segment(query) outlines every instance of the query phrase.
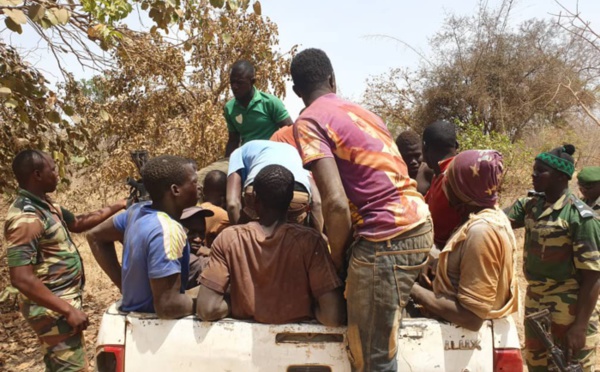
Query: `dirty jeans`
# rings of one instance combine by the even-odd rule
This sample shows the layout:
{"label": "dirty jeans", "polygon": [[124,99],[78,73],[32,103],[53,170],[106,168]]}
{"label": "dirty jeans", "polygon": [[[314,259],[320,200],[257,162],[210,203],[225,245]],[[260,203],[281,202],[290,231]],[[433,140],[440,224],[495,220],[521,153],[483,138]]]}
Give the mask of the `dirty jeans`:
{"label": "dirty jeans", "polygon": [[387,241],[375,242],[359,239],[350,248],[350,258],[346,288],[346,293],[348,312],[348,330],[349,356],[353,371],[397,371],[398,330],[402,311],[407,302],[410,292],[419,272],[427,263],[428,254],[433,244],[433,236],[431,219],[399,236]]}

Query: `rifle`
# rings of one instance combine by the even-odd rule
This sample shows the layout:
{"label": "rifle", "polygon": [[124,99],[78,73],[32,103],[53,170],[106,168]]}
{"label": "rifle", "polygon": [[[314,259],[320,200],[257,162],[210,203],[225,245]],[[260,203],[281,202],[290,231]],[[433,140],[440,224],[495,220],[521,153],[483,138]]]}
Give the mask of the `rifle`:
{"label": "rifle", "polygon": [[136,179],[128,176],[126,183],[130,187],[129,191],[129,195],[127,199],[127,208],[136,203],[141,201],[145,201],[150,200],[149,195],[143,183],[141,176],[141,169],[148,160],[148,152],[145,150],[135,150],[130,152],[131,159],[136,166],[140,178]]}
{"label": "rifle", "polygon": [[551,322],[550,317],[550,313],[548,309],[543,310],[526,316],[525,323],[529,325],[536,335],[542,341],[548,352],[554,364],[548,366],[548,371],[569,372],[583,372],[582,366],[578,363],[567,364],[564,354],[560,347],[556,346],[553,342],[552,336],[550,330],[550,326]]}

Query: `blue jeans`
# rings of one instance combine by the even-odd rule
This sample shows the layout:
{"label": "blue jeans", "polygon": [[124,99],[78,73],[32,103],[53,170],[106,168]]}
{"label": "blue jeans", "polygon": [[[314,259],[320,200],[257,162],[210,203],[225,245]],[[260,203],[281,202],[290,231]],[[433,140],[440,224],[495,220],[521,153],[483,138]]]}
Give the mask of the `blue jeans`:
{"label": "blue jeans", "polygon": [[397,237],[387,241],[375,242],[359,239],[350,246],[350,257],[346,287],[346,293],[348,313],[348,330],[349,356],[353,371],[397,371],[397,352],[398,332],[402,310],[406,304],[412,287],[421,269],[427,264],[429,251],[433,245],[433,233],[431,220],[427,219],[424,223]]}

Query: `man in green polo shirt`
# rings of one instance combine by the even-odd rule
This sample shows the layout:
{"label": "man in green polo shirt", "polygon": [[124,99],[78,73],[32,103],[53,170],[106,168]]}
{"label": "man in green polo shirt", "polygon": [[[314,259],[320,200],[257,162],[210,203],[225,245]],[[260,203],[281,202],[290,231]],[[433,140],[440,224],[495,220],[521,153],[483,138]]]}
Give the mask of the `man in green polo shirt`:
{"label": "man in green polo shirt", "polygon": [[224,114],[227,124],[229,136],[224,157],[229,157],[231,153],[241,145],[252,140],[261,139],[267,140],[281,127],[293,124],[291,119],[281,100],[270,94],[262,92],[254,87],[255,80],[255,70],[251,63],[242,59],[233,64],[230,76],[230,83],[234,98],[227,102],[224,108]]}

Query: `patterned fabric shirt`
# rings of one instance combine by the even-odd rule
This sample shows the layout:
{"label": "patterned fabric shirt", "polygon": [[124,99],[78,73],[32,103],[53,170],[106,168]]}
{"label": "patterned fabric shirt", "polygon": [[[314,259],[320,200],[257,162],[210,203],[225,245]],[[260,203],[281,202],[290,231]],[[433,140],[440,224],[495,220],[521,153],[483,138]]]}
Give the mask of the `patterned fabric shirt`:
{"label": "patterned fabric shirt", "polygon": [[389,132],[381,119],[369,111],[355,104],[342,100],[332,93],[320,97],[304,110],[295,124],[295,136],[305,167],[310,167],[312,162],[325,158],[335,158],[346,195],[349,201],[352,221],[356,234],[370,241],[380,241],[389,239],[409,230],[424,222],[430,214],[422,196],[416,189],[416,182],[408,176],[407,168]]}
{"label": "patterned fabric shirt", "polygon": [[[593,202],[593,203],[591,207],[597,214],[600,214],[600,197]],[[589,205],[590,203],[587,201],[589,200],[583,200],[585,203]]]}
{"label": "patterned fabric shirt", "polygon": [[[17,197],[9,209],[4,229],[5,238],[7,242],[7,258],[9,267],[32,265],[35,274],[52,293],[61,298],[67,300],[81,296],[84,282],[84,277],[82,261],[78,251],[70,236],[67,226],[67,222],[72,222],[75,218],[73,214],[57,204],[43,200],[26,190],[19,189]],[[24,316],[33,317],[44,314],[47,309],[37,306],[31,306],[29,313]],[[25,296],[20,297],[24,303],[32,303]]]}
{"label": "patterned fabric shirt", "polygon": [[525,226],[524,269],[531,290],[538,288],[545,294],[560,293],[578,293],[580,277],[577,270],[585,270],[600,271],[600,217],[569,191],[552,205],[548,206],[544,197],[523,198],[515,201],[507,217]]}

